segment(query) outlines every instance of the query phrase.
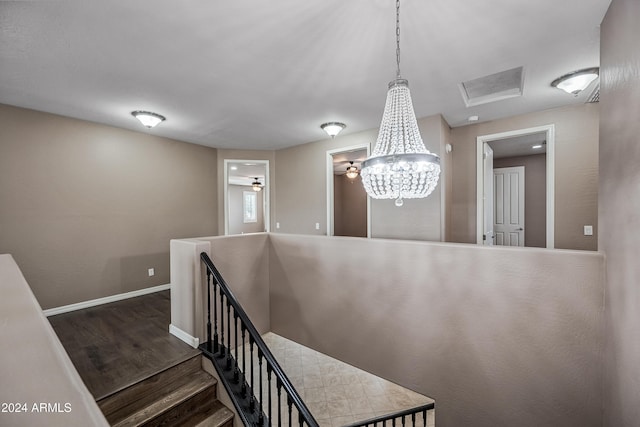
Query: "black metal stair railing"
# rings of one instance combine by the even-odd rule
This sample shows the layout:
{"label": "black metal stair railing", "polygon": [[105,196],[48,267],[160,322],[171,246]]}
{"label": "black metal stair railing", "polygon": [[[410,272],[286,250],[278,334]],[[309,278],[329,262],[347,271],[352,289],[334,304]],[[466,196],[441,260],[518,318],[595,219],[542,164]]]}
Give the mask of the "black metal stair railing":
{"label": "black metal stair railing", "polygon": [[[227,390],[242,421],[247,426],[293,426],[295,422],[300,426],[318,427],[318,424],[287,377],[249,318],[206,253],[202,252],[200,257],[206,268],[207,284],[207,313],[206,342],[200,345],[203,354],[211,360],[222,382]],[[214,323],[212,336],[212,318]]]}
{"label": "black metal stair railing", "polygon": [[435,408],[435,403],[430,403],[424,405],[390,414],[358,422],[347,426],[348,427],[355,427],[398,426],[406,427],[407,425],[415,427],[420,426],[427,427],[427,418],[429,411],[433,411]]}

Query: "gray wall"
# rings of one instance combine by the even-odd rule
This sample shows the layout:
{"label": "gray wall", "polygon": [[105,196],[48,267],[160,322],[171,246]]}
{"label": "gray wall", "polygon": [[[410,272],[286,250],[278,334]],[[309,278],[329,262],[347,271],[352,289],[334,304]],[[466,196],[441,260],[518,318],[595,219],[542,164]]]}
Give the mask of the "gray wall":
{"label": "gray wall", "polygon": [[[375,145],[378,129],[373,129],[365,131],[310,143],[276,151],[276,160],[278,167],[275,173],[275,185],[277,189],[275,200],[274,221],[280,223],[281,229],[274,229],[275,232],[318,235],[327,234],[327,190],[326,151],[365,143]],[[441,225],[443,221],[441,211],[441,193],[443,187],[441,182],[431,196],[425,199],[405,200],[405,205],[400,208],[396,207],[393,200],[371,200],[371,228],[373,237],[441,241]],[[441,115],[437,115],[419,119],[418,124],[427,149],[436,154],[440,155],[443,145],[444,132],[449,130]],[[320,223],[320,230],[315,229],[315,223]]]}
{"label": "gray wall", "polygon": [[[480,136],[555,123],[555,247],[566,249],[597,250],[598,178],[598,154],[599,104],[584,104],[521,115],[499,120],[454,128],[450,131],[454,147],[452,154],[453,181],[452,196],[452,229],[451,242],[476,243],[476,137]],[[583,225],[594,225],[594,236],[583,236]]]}
{"label": "gray wall", "polygon": [[[196,145],[154,136],[150,133],[139,133],[35,111],[0,105],[0,253],[12,253],[41,305],[45,309],[169,283],[169,239],[217,234],[216,187],[216,150]],[[155,267],[155,277],[147,277],[147,270]]]}
{"label": "gray wall", "polygon": [[494,168],[499,168],[519,166],[525,166],[525,245],[528,247],[546,247],[546,154],[544,154],[494,159]]}
{"label": "gray wall", "polygon": [[583,251],[554,251],[532,248],[506,248],[392,240],[270,234],[271,331],[436,399],[438,427],[555,426],[601,427],[602,423],[602,388],[604,257],[600,254]]}
{"label": "gray wall", "polygon": [[228,185],[229,220],[229,234],[237,234],[263,232],[265,231],[264,218],[263,191],[255,192],[256,196],[257,210],[257,221],[253,223],[244,223],[244,214],[243,209],[244,197],[243,193],[246,191],[254,192],[251,186],[233,185]]}
{"label": "gray wall", "polygon": [[[271,331],[270,320],[270,252],[269,233],[258,233],[249,235],[235,236],[223,236],[206,239],[211,244],[210,257],[216,266],[258,331],[262,334]],[[204,327],[206,319],[202,316],[202,326]],[[206,297],[201,302],[205,310],[204,304]]]}
{"label": "gray wall", "polygon": [[612,427],[626,427],[637,426],[640,422],[640,292],[640,264],[637,259],[640,247],[640,52],[637,45],[640,38],[640,27],[637,22],[640,15],[640,3],[636,0],[613,0],[601,28],[601,85],[599,237],[601,250],[605,252],[607,259],[606,338],[605,425]]}
{"label": "gray wall", "polygon": [[345,174],[341,175],[334,175],[334,235],[339,236],[367,237],[367,195],[362,184],[360,176],[350,180]]}

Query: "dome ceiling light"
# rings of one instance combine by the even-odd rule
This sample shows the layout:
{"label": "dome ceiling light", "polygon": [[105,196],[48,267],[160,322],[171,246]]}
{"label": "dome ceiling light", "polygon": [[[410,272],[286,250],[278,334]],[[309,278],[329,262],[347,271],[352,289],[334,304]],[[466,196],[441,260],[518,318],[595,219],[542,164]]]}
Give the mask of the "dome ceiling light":
{"label": "dome ceiling light", "polygon": [[140,110],[131,112],[132,115],[142,123],[145,127],[149,128],[153,128],[166,119],[165,117],[159,114],[153,112],[145,111],[141,111]]}
{"label": "dome ceiling light", "polygon": [[329,136],[333,138],[343,130],[346,126],[345,124],[338,122],[327,122],[329,123],[325,123],[320,126]]}
{"label": "dome ceiling light", "polygon": [[580,92],[584,90],[595,80],[599,77],[599,67],[594,67],[576,71],[562,76],[553,81],[550,85],[568,93],[577,96]]}

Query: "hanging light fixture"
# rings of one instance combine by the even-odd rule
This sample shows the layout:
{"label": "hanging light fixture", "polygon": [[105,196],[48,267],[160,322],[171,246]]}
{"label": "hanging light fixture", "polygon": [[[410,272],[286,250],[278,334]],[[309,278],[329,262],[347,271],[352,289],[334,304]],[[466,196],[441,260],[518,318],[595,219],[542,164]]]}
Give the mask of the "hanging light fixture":
{"label": "hanging light fixture", "polygon": [[320,126],[329,136],[333,138],[345,128],[347,126],[343,123],[337,122],[327,122],[329,123],[325,123]]}
{"label": "hanging light fixture", "polygon": [[580,92],[588,87],[599,75],[599,68],[595,67],[576,71],[562,76],[553,81],[550,85],[568,93],[577,96]]}
{"label": "hanging light fixture", "polygon": [[145,111],[133,111],[131,114],[141,122],[145,127],[150,128],[154,127],[166,119],[165,117],[159,114],[153,112]]}
{"label": "hanging light fixture", "polygon": [[351,161],[350,160],[350,165],[346,170],[346,174],[347,178],[351,179],[355,179],[358,175],[359,174],[358,169],[353,163],[355,162]]}
{"label": "hanging light fixture", "polygon": [[252,185],[253,190],[257,192],[261,191],[263,187],[263,185],[259,182],[258,177],[255,177],[253,182]]}
{"label": "hanging light fixture", "polygon": [[432,193],[438,182],[440,171],[440,158],[427,150],[422,140],[413,108],[407,80],[402,78],[400,72],[400,25],[399,21],[400,1],[396,0],[396,58],[397,70],[396,79],[390,82],[383,116],[375,148],[371,156],[362,163],[361,174],[364,187],[369,196],[378,199],[396,199],[395,206],[403,206],[403,198],[423,198]]}

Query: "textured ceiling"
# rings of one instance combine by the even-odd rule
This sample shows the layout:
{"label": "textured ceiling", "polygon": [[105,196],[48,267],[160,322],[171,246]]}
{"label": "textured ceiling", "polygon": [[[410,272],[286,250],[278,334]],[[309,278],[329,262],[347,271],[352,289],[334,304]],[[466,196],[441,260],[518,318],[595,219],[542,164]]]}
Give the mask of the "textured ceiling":
{"label": "textured ceiling", "polygon": [[[21,1],[0,3],[0,102],[221,148],[274,149],[327,138],[318,125],[329,120],[347,123],[344,134],[379,127],[388,83],[395,76],[394,0],[337,0],[207,1],[119,0],[105,2],[81,1]],[[465,125],[469,115],[479,115],[481,121],[587,101],[587,92],[575,98],[549,86],[556,77],[574,70],[599,65],[599,25],[611,0],[483,0],[402,0],[402,75],[409,80],[417,117],[441,113],[451,126]],[[525,67],[524,96],[468,108],[462,100],[458,83],[520,66]],[[147,132],[129,113],[140,108],[166,115],[167,121]]]}

